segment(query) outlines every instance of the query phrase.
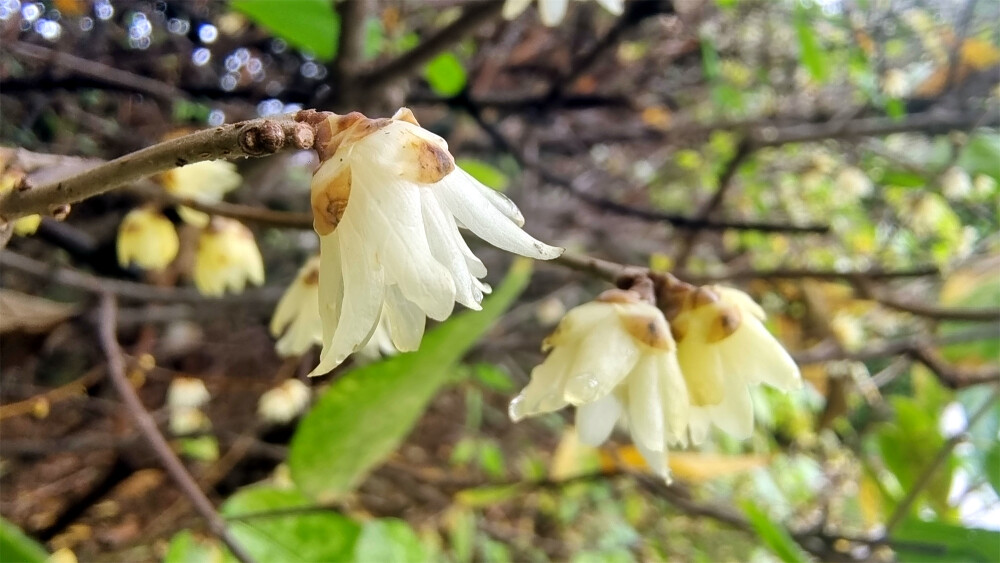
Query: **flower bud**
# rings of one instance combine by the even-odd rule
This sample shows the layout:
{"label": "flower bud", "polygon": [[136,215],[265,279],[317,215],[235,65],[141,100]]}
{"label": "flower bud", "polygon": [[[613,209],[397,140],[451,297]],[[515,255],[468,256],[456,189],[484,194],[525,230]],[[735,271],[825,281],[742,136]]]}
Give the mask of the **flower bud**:
{"label": "flower bud", "polygon": [[142,207],[129,212],[123,220],[119,228],[117,242],[117,254],[119,263],[123,268],[133,264],[148,270],[163,270],[175,259],[179,249],[179,239],[173,224],[154,207]]}
{"label": "flower bud", "polygon": [[264,272],[263,261],[251,231],[241,223],[232,219],[216,217],[202,233],[199,239],[193,272],[193,278],[200,292],[209,296],[221,296],[228,290],[234,293],[239,293],[243,291],[248,281],[255,285],[261,285],[264,280]]}

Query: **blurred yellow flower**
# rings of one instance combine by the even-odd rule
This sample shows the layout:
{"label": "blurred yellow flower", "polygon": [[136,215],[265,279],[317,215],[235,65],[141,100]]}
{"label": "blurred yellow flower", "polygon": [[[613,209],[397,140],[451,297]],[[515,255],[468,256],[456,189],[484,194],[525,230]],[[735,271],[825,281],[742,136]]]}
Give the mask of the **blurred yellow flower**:
{"label": "blurred yellow flower", "polygon": [[255,285],[261,285],[264,280],[264,270],[262,258],[251,231],[241,223],[232,219],[215,217],[201,235],[198,244],[193,273],[194,281],[199,291],[208,296],[222,296],[227,290],[238,294],[243,291],[248,281]]}
{"label": "blurred yellow flower", "polygon": [[173,224],[154,207],[142,207],[129,212],[124,218],[119,228],[117,242],[117,255],[119,264],[124,267],[134,264],[148,270],[162,270],[174,260],[179,250],[179,239]]}
{"label": "blurred yellow flower", "polygon": [[306,352],[311,346],[322,342],[322,325],[319,309],[319,257],[315,256],[309,259],[300,269],[295,279],[285,292],[275,309],[269,328],[272,335],[277,338],[276,347],[277,353],[284,357],[298,356]]}
{"label": "blurred yellow flower", "polygon": [[280,385],[267,391],[261,395],[258,404],[258,415],[266,421],[271,423],[282,424],[289,422],[305,410],[310,401],[311,391],[309,387],[297,379],[289,379]]}
{"label": "blurred yellow flower", "polygon": [[[233,163],[221,160],[194,163],[165,172],[160,176],[160,180],[165,189],[173,195],[194,200],[203,203],[216,203],[222,200],[225,194],[242,184],[242,178]],[[177,209],[181,219],[190,224],[202,227],[208,224],[209,216],[204,213],[182,206]]]}

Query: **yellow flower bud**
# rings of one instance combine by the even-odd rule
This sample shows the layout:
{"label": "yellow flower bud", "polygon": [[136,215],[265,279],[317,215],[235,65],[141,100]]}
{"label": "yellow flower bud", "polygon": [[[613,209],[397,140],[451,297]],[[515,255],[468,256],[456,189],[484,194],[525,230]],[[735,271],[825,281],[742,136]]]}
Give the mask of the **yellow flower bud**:
{"label": "yellow flower bud", "polygon": [[148,270],[162,270],[174,260],[179,250],[179,239],[173,224],[155,208],[145,207],[130,211],[123,220],[119,228],[117,243],[117,252],[118,260],[122,267],[128,267],[131,263]]}
{"label": "yellow flower bud", "polygon": [[202,293],[209,296],[222,296],[227,290],[238,294],[243,291],[248,281],[255,285],[261,285],[264,280],[264,270],[262,258],[251,231],[241,223],[235,220],[216,217],[202,233],[200,237],[193,272],[194,283]]}

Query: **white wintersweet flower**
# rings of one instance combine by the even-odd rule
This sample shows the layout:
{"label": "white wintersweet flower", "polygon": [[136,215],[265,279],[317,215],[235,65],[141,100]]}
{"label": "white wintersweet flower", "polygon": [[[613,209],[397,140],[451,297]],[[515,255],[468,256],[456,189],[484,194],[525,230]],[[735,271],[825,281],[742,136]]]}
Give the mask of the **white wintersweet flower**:
{"label": "white wintersweet flower", "polygon": [[855,167],[849,166],[841,170],[835,180],[837,192],[847,195],[852,199],[856,199],[870,196],[873,191],[873,184],[869,177],[862,171]]}
{"label": "white wintersweet flower", "polygon": [[276,347],[277,353],[284,357],[298,356],[304,353],[313,345],[322,343],[323,330],[319,310],[319,278],[320,258],[317,256],[309,259],[303,266],[276,306],[270,325],[270,333],[277,338]]}
{"label": "white wintersweet flower", "polygon": [[523,218],[514,203],[457,168],[444,140],[419,126],[412,113],[403,107],[390,119],[370,119],[356,112],[344,116],[306,111],[299,118],[313,123],[317,131],[317,148],[322,162],[313,178],[311,190],[315,229],[321,237],[319,292],[324,345],[319,364],[311,375],[326,373],[369,342],[383,312],[387,317],[392,343],[403,352],[417,349],[423,334],[426,317],[441,321],[450,315],[456,302],[476,310],[489,287],[479,281],[487,271],[462,238],[459,225],[501,249],[537,259],[552,259],[562,251],[537,241],[522,230]]}
{"label": "white wintersweet flower", "polygon": [[509,415],[516,422],[526,417],[557,410],[571,404],[577,407],[576,424],[581,441],[596,446],[606,440],[620,419],[626,422],[638,449],[656,473],[669,480],[666,458],[668,445],[686,441],[689,400],[684,378],[677,360],[675,344],[663,313],[633,291],[609,290],[594,301],[570,310],[553,333],[543,343],[543,351],[551,350],[544,362],[532,371],[530,384],[510,403]]}
{"label": "white wintersweet flower", "polygon": [[969,174],[964,171],[961,167],[956,166],[952,166],[942,174],[941,179],[942,192],[948,198],[954,200],[966,199],[973,191],[973,184]]}
{"label": "white wintersweet flower", "polygon": [[243,291],[248,281],[255,285],[261,285],[264,280],[264,271],[263,260],[252,233],[248,228],[238,221],[215,216],[200,236],[192,274],[197,287],[202,294],[210,296],[221,296],[228,290],[237,294]]}
{"label": "white wintersweet flower", "polygon": [[754,419],[749,386],[764,383],[785,391],[797,389],[801,386],[800,372],[793,359],[764,326],[765,312],[748,295],[738,290],[721,286],[695,287],[678,283],[674,290],[675,301],[669,315],[671,328],[677,343],[677,357],[686,382],[691,404],[689,423],[691,441],[696,444],[703,442],[713,424],[735,438],[744,440],[752,434]]}
{"label": "white wintersweet flower", "polygon": [[[569,0],[538,0],[538,7],[541,20],[545,26],[556,26],[564,19],[567,9]],[[517,17],[527,9],[533,0],[506,0],[502,14],[505,19],[511,20]],[[624,8],[624,0],[595,0],[606,10],[615,15],[622,15]]]}
{"label": "white wintersweet flower", "polygon": [[377,326],[370,339],[356,354],[356,361],[363,363],[372,363],[386,357],[396,355],[399,351],[393,343],[388,318],[384,309]]}
{"label": "white wintersweet flower", "polygon": [[[162,174],[160,180],[165,189],[176,196],[194,200],[203,203],[216,203],[222,200],[225,194],[242,184],[242,179],[234,163],[222,160],[197,162],[173,169]],[[209,223],[209,217],[206,213],[182,206],[177,208],[180,218],[190,224],[202,227]]]}
{"label": "white wintersweet flower", "polygon": [[167,392],[167,406],[172,409],[181,408],[195,408],[200,407],[210,400],[210,394],[202,380],[197,378],[180,376],[172,379]]}
{"label": "white wintersweet flower", "polygon": [[280,385],[267,391],[261,395],[258,405],[258,414],[266,421],[278,424],[285,424],[304,412],[309,403],[311,392],[309,387],[297,379],[289,379]]}

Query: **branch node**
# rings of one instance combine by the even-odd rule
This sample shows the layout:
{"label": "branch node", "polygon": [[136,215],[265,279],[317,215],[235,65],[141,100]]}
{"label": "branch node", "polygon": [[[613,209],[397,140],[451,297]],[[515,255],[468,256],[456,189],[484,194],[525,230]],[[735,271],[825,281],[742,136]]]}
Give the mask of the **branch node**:
{"label": "branch node", "polygon": [[264,121],[248,128],[240,134],[239,141],[240,146],[249,156],[257,156],[275,153],[283,147],[285,139],[284,132],[280,124],[273,121]]}
{"label": "branch node", "polygon": [[50,212],[50,213],[53,218],[58,221],[62,221],[67,218],[71,210],[71,206],[68,204],[64,204],[53,207]]}
{"label": "branch node", "polygon": [[297,149],[311,149],[313,146],[315,138],[315,134],[313,128],[307,124],[297,123],[293,126],[291,137],[292,142]]}

